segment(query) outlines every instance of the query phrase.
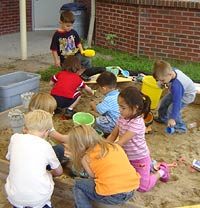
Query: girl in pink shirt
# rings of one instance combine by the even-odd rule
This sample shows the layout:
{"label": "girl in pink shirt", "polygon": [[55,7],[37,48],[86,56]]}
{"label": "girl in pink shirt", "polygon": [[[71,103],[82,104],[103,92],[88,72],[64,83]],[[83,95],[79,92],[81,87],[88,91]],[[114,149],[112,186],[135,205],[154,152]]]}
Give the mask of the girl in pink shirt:
{"label": "girl in pink shirt", "polygon": [[170,178],[169,170],[166,163],[161,163],[158,170],[153,175],[150,170],[151,166],[151,161],[150,154],[145,138],[145,127],[144,118],[149,114],[151,101],[149,97],[141,93],[137,88],[133,87],[128,87],[121,91],[118,97],[118,101],[120,109],[120,115],[118,119],[117,123],[111,134],[106,138],[110,141],[115,142],[122,146],[128,157],[131,164],[141,176],[140,182],[140,186],[138,191],[142,192],[146,192],[153,188],[159,178],[163,182],[168,182]]}

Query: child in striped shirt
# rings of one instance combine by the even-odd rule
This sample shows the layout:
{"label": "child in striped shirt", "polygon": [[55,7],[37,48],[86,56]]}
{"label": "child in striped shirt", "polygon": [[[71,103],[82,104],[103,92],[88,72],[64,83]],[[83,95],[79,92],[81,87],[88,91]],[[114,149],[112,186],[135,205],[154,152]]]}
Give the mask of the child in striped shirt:
{"label": "child in striped shirt", "polygon": [[138,189],[139,192],[146,192],[153,188],[158,180],[159,179],[163,182],[168,182],[170,178],[169,170],[166,163],[160,163],[160,165],[155,173],[151,173],[151,161],[149,149],[146,143],[145,136],[145,126],[144,119],[148,114],[150,110],[150,104],[151,102],[149,97],[143,94],[136,88],[131,86],[132,87],[128,87],[121,91],[118,97],[118,101],[120,110],[120,115],[118,119],[117,123],[111,134],[106,138],[110,141],[115,142],[122,146],[128,157],[131,164],[141,176],[140,181],[140,186]]}
{"label": "child in striped shirt", "polygon": [[117,79],[115,75],[111,72],[106,71],[101,73],[98,77],[96,81],[99,87],[100,92],[104,95],[104,97],[103,101],[97,104],[94,101],[90,103],[91,108],[98,114],[96,118],[95,127],[95,129],[104,132],[104,135],[110,134],[114,127],[119,116],[119,106],[117,100],[119,93],[118,89],[116,89],[117,83]]}

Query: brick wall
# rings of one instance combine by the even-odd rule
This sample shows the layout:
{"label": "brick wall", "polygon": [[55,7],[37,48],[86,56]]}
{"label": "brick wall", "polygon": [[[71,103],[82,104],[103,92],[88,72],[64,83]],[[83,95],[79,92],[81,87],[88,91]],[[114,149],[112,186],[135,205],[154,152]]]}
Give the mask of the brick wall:
{"label": "brick wall", "polygon": [[[148,0],[96,0],[96,17],[95,40],[95,44],[99,46],[119,50],[127,53],[147,56],[151,58],[157,57],[192,61],[199,62],[200,60],[200,1],[194,0],[156,0],[152,1]],[[20,31],[19,4],[19,0],[0,0],[0,35],[7,34]],[[28,31],[32,30],[32,8],[31,0],[26,0],[27,12],[27,29]],[[118,35],[115,39],[115,45],[111,45],[106,41],[105,36],[107,33]],[[89,22],[90,10],[90,0],[75,0],[75,2],[83,2],[87,7],[88,20]]]}
{"label": "brick wall", "polygon": [[[200,1],[184,0],[171,0],[165,1],[159,0],[155,1],[143,0],[138,1],[136,0],[96,0],[96,22],[95,45],[116,49],[127,53],[147,56],[151,58],[159,57],[165,59],[175,59],[193,61],[197,62],[200,61]],[[115,39],[115,45],[108,44],[104,36],[108,33],[118,35]]]}
{"label": "brick wall", "polygon": [[[12,33],[21,31],[20,30],[20,24],[19,5],[19,0],[1,0],[0,3],[0,35]],[[31,0],[27,0],[26,2],[27,10],[27,30],[31,30],[32,28],[32,24],[31,5]]]}

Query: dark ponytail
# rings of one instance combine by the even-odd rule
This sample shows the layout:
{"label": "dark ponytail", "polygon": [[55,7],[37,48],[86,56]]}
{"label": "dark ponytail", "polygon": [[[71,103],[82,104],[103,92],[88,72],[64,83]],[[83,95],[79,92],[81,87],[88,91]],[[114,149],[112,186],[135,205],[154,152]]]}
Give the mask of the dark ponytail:
{"label": "dark ponytail", "polygon": [[150,100],[149,96],[145,95],[142,93],[140,94],[142,94],[143,102],[144,106],[143,104],[143,108],[142,112],[144,116],[144,119],[147,117],[150,111],[151,100]]}

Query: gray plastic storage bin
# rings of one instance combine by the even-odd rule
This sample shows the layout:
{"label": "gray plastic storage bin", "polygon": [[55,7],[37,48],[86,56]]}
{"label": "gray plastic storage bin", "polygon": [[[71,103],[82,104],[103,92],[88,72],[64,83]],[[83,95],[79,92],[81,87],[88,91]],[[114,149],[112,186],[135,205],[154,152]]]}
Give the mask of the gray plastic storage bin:
{"label": "gray plastic storage bin", "polygon": [[86,13],[87,9],[85,5],[84,4],[79,2],[74,2],[76,3],[71,3],[65,4],[60,8],[60,12],[67,11],[69,10],[72,11],[75,17],[75,21],[73,25],[74,30],[76,30],[80,37],[81,38],[85,38],[86,36],[87,24]]}
{"label": "gray plastic storage bin", "polygon": [[10,73],[5,75],[1,75],[0,78],[0,112],[5,111],[3,110],[9,109],[22,104],[21,95],[22,93],[29,92],[34,92],[39,91],[39,87],[40,81],[41,76],[38,74],[26,72],[19,71],[19,72]]}

